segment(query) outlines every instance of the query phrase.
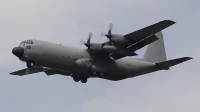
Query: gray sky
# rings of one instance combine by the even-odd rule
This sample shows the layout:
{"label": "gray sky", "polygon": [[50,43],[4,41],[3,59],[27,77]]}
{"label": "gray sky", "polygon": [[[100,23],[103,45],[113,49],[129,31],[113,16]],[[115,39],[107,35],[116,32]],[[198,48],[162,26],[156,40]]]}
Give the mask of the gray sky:
{"label": "gray sky", "polygon": [[[199,22],[200,18],[200,0],[190,0],[128,0],[103,0],[99,1],[93,0],[29,0],[0,0],[0,44],[1,48],[0,67],[0,111],[3,112],[63,112],[74,112],[78,111],[83,112],[135,112],[196,112],[200,111],[200,80],[200,71],[199,67],[200,57],[200,43],[199,32],[200,26]],[[27,67],[15,57],[11,52],[12,48],[18,46],[22,40],[31,39],[36,39],[68,45],[81,48],[85,48],[85,46],[79,46],[80,38],[86,40],[89,32],[93,33],[92,42],[103,42],[107,40],[105,37],[100,37],[100,32],[103,31],[107,32],[108,28],[108,24],[112,22],[114,24],[113,33],[122,34],[126,34],[155,23],[166,19],[170,19],[178,23],[168,28],[163,31],[168,59],[177,58],[187,56],[193,57],[194,59],[174,67],[169,71],[162,71],[116,82],[100,79],[89,79],[87,84],[75,83],[71,77],[57,75],[53,76],[47,76],[43,73],[35,74],[21,77],[8,75],[8,73]],[[145,49],[137,52],[142,56]]]}

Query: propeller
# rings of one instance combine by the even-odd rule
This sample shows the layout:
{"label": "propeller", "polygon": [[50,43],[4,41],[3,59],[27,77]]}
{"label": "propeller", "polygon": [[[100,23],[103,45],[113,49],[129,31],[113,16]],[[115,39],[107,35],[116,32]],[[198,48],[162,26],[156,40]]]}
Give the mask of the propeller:
{"label": "propeller", "polygon": [[103,32],[101,32],[101,36],[106,36],[110,41],[112,37],[111,31],[112,33],[113,24],[111,22],[109,25],[109,29],[107,34],[106,34]]}
{"label": "propeller", "polygon": [[92,35],[91,31],[90,33],[89,31],[89,35],[87,41],[88,42],[84,42],[81,38],[80,43],[82,45],[86,45],[84,46],[88,47],[89,50],[91,46],[90,42]]}

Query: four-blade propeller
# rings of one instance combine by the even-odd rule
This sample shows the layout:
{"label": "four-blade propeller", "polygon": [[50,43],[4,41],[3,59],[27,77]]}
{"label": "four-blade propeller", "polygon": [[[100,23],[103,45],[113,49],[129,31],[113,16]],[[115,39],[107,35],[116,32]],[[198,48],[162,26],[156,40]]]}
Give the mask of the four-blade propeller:
{"label": "four-blade propeller", "polygon": [[108,39],[109,37],[109,41],[112,37],[112,34],[111,33],[113,26],[112,22],[111,24],[110,22],[108,34],[105,35]]}
{"label": "four-blade propeller", "polygon": [[92,34],[93,33],[89,32],[89,35],[87,41],[88,42],[84,42],[81,38],[80,43],[82,45],[84,45],[89,48],[87,49],[90,49],[91,45],[90,41],[92,36]]}
{"label": "four-blade propeller", "polygon": [[103,32],[101,32],[101,36],[106,36],[110,41],[112,37],[113,37],[111,33],[112,32],[113,24],[111,22],[109,25],[109,29],[107,34],[106,34]]}

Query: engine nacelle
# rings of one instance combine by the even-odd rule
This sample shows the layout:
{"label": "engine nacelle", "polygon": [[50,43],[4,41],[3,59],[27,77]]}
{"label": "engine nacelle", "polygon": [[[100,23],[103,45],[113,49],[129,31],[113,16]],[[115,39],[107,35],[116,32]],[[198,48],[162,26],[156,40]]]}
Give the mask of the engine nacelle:
{"label": "engine nacelle", "polygon": [[121,55],[129,56],[133,56],[138,55],[136,53],[130,50],[125,49],[114,46],[104,46],[103,49],[107,52]]}
{"label": "engine nacelle", "polygon": [[92,43],[91,44],[90,49],[95,52],[102,52],[103,48],[102,49],[102,44]]}
{"label": "engine nacelle", "polygon": [[113,34],[112,35],[111,41],[117,44],[124,44],[129,42],[128,38],[127,40],[123,35],[119,35]]}
{"label": "engine nacelle", "polygon": [[84,58],[86,59],[80,59],[75,62],[76,66],[78,67],[83,71],[89,71],[91,69],[92,65],[92,61],[90,59]]}

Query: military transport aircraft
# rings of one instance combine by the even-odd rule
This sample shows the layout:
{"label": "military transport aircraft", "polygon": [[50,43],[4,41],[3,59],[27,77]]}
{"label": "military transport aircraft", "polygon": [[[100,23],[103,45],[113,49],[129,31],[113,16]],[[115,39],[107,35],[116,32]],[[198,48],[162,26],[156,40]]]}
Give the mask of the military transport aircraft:
{"label": "military transport aircraft", "polygon": [[[21,76],[40,72],[44,72],[48,75],[61,74],[59,75],[71,76],[76,82],[81,81],[82,83],[86,83],[88,78],[96,78],[94,77],[116,81],[141,75],[161,70],[168,70],[170,67],[188,60],[193,59],[189,57],[185,57],[171,60],[167,60],[166,57],[163,36],[161,31],[166,28],[176,23],[170,20],[165,20],[152,25],[131,33],[125,35],[111,34],[112,27],[111,23],[108,33],[104,35],[110,40],[104,43],[94,43],[90,42],[92,34],[90,32],[87,42],[80,41],[88,48],[86,49],[79,49],[66,46],[60,44],[56,44],[44,41],[36,40],[35,39],[31,40],[22,41],[18,47],[13,48],[12,53],[16,56],[22,61],[26,62],[28,68],[23,69],[9,74]],[[136,56],[136,51],[144,47],[147,46],[147,48],[143,57],[144,58],[123,58],[129,56]]]}

